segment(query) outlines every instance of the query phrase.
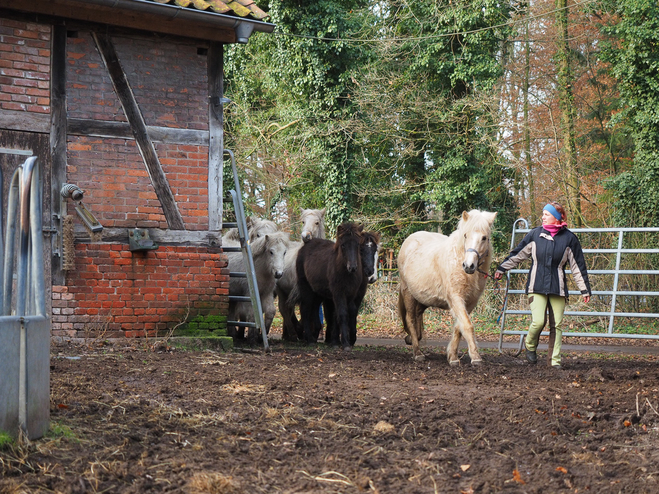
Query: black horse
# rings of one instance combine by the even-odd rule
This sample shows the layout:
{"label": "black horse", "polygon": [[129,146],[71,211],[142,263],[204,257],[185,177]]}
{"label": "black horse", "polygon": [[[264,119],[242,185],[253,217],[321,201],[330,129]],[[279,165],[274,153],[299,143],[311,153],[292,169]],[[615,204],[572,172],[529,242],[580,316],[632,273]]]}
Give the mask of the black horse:
{"label": "black horse", "polygon": [[298,280],[297,289],[300,305],[300,313],[304,330],[304,338],[309,343],[316,343],[321,327],[319,316],[319,307],[324,300],[332,300],[332,318],[334,322],[336,338],[333,343],[339,344],[338,337],[345,350],[352,348],[350,335],[356,332],[357,307],[356,302],[361,290],[364,277],[360,248],[364,241],[362,233],[363,226],[352,223],[344,223],[337,228],[337,242],[321,239],[312,239],[299,250],[296,262],[296,268]]}
{"label": "black horse", "polygon": [[[363,276],[360,288],[356,295],[355,302],[358,312],[369,285],[377,281],[377,261],[381,235],[376,232],[366,231],[362,233],[363,241],[360,247],[360,253],[363,271]],[[325,340],[326,344],[338,344],[339,340],[339,335],[334,324],[333,317],[333,304],[331,300],[323,300],[327,322],[325,336]],[[354,346],[356,339],[356,324],[350,328],[350,345]]]}

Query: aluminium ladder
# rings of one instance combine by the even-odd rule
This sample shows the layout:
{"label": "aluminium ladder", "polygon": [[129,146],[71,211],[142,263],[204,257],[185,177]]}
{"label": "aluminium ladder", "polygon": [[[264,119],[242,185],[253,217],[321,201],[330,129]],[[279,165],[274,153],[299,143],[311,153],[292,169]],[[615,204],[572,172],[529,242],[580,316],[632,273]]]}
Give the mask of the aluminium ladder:
{"label": "aluminium ladder", "polygon": [[242,199],[241,189],[233,152],[225,149],[223,154],[230,156],[235,189],[228,190],[227,197],[231,197],[236,218],[236,222],[223,222],[223,228],[238,228],[240,247],[228,247],[222,246],[224,252],[242,252],[246,272],[230,272],[229,276],[236,278],[246,278],[250,296],[243,296],[229,295],[229,301],[251,303],[254,313],[254,322],[227,321],[227,325],[254,328],[261,332],[265,351],[270,350],[264,321],[264,317],[258,287],[253,259]]}

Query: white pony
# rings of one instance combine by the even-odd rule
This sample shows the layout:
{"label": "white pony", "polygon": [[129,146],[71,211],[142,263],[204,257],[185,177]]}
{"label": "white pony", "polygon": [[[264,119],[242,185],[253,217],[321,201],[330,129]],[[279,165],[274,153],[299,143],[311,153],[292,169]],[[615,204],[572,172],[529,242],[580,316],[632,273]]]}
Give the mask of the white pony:
{"label": "white pony", "polygon": [[[278,232],[279,230],[276,224],[272,221],[252,216],[246,218],[246,221],[250,243],[252,243],[257,239],[267,234]],[[240,247],[240,236],[237,228],[232,228],[225,233],[222,237],[222,246]]]}
{"label": "white pony", "polygon": [[472,365],[482,363],[474,337],[474,329],[469,315],[475,307],[485,288],[486,276],[492,258],[491,229],[497,213],[472,210],[463,213],[457,229],[448,237],[439,233],[419,232],[410,235],[402,244],[398,257],[398,267],[400,279],[398,309],[407,335],[405,341],[413,346],[414,360],[423,360],[424,356],[418,347],[423,335],[423,313],[429,306],[450,310],[455,320],[451,339],[447,347],[447,358],[451,366],[459,364],[457,349],[462,335],[467,340]]}
{"label": "white pony", "polygon": [[[286,255],[284,272],[282,277],[277,280],[276,288],[279,310],[282,316],[283,324],[282,339],[290,341],[297,341],[298,338],[302,339],[302,327],[295,314],[295,307],[288,303],[289,294],[297,284],[296,263],[297,254],[304,242],[291,241]],[[301,237],[305,243],[312,238],[325,238],[324,221],[326,208],[321,209],[303,209],[301,213],[302,229]]]}

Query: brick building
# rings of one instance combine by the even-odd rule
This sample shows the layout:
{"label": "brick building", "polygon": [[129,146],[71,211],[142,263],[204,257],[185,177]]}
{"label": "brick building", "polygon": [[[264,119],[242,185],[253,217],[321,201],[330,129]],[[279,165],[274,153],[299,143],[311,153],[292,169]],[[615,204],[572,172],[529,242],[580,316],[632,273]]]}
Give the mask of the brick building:
{"label": "brick building", "polygon": [[[274,27],[252,0],[34,0],[29,2],[0,0],[0,156],[6,196],[8,178],[29,153],[38,156],[43,167],[45,268],[54,337],[140,336],[171,328],[189,316],[222,314],[228,307],[228,277],[225,254],[221,251],[223,126],[222,117],[222,78],[223,44],[246,42],[253,31],[272,32]],[[63,184],[71,184],[83,191],[82,203],[103,228],[100,233],[76,211],[80,196],[62,197]],[[141,244],[130,244],[130,237],[146,240]]]}

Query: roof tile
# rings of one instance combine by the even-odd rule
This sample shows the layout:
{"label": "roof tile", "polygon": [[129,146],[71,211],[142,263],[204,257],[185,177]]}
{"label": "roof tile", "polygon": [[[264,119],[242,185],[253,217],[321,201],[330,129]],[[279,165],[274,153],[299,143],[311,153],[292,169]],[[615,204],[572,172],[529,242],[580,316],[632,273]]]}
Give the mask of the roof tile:
{"label": "roof tile", "polygon": [[223,1],[219,0],[150,0],[156,3],[176,5],[180,7],[231,15],[232,14],[242,17],[246,17],[250,16],[257,20],[265,20],[269,15],[259,8],[256,4],[254,0],[227,0]]}

